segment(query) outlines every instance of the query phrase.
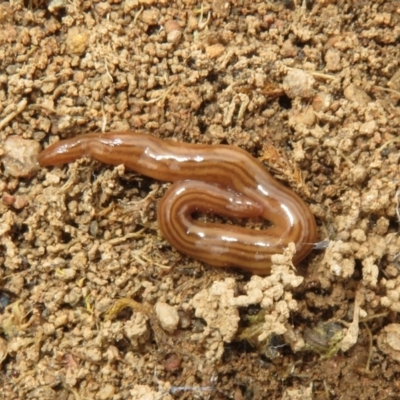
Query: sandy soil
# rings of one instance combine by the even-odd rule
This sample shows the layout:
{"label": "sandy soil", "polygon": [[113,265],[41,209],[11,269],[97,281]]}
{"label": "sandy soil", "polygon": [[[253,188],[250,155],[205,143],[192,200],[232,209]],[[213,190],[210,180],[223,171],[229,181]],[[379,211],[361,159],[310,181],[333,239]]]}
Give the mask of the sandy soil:
{"label": "sandy soil", "polygon": [[[0,147],[2,163],[0,173],[0,399],[398,399],[400,387],[400,243],[399,140],[400,110],[400,2],[353,0],[277,1],[111,0],[107,2],[70,0],[0,2]],[[157,229],[156,207],[169,185],[85,158],[62,168],[39,168],[35,160],[40,150],[55,141],[84,133],[137,128],[156,136],[194,143],[237,144],[265,163],[266,168],[305,199],[316,217],[322,244],[293,272],[288,261],[276,260],[271,277],[260,278],[234,270],[212,268],[178,253],[162,238]]]}

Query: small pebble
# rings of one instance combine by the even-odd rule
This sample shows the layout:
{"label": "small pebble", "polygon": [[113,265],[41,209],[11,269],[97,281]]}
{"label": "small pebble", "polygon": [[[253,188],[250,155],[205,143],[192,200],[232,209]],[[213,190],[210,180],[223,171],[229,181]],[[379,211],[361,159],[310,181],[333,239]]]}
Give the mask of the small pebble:
{"label": "small pebble", "polygon": [[288,71],[288,72],[283,81],[283,88],[285,92],[289,98],[294,98],[298,97],[303,98],[311,98],[314,93],[313,87],[315,80],[313,76],[300,69],[292,69]]}
{"label": "small pebble", "polygon": [[154,8],[151,9],[145,10],[144,10],[141,16],[142,21],[147,24],[150,25],[157,25],[160,18],[160,12],[158,9]]}
{"label": "small pebble", "polygon": [[79,27],[73,27],[68,30],[66,41],[66,48],[67,54],[75,54],[79,55],[84,54],[88,45],[89,37],[89,33],[86,29]]}
{"label": "small pebble", "polygon": [[353,84],[351,84],[345,88],[344,92],[344,96],[347,100],[358,103],[362,106],[366,106],[370,101],[371,103],[371,99],[366,92],[357,87]]}
{"label": "small pebble", "polygon": [[114,395],[116,390],[114,386],[110,384],[107,383],[106,385],[105,383],[101,390],[97,393],[96,399],[103,400],[111,399]]}
{"label": "small pebble", "polygon": [[162,328],[167,331],[171,333],[175,331],[178,325],[179,321],[179,315],[177,310],[173,307],[167,304],[168,303],[158,302],[155,306],[155,312],[158,320]]}
{"label": "small pebble", "polygon": [[1,158],[6,174],[10,175],[13,177],[30,177],[34,175],[39,168],[37,157],[42,148],[39,143],[33,140],[24,139],[16,135],[7,137],[4,143],[4,153]]}
{"label": "small pebble", "polygon": [[164,27],[167,34],[167,41],[170,43],[177,44],[180,40],[182,36],[182,31],[179,25],[176,21],[172,20],[167,20],[164,26]]}
{"label": "small pebble", "polygon": [[379,334],[378,337],[377,343],[379,350],[393,359],[400,362],[400,324],[392,323],[383,328]]}
{"label": "small pebble", "polygon": [[206,48],[206,56],[212,59],[218,58],[220,55],[224,53],[225,49],[225,47],[221,44],[217,44],[211,45]]}

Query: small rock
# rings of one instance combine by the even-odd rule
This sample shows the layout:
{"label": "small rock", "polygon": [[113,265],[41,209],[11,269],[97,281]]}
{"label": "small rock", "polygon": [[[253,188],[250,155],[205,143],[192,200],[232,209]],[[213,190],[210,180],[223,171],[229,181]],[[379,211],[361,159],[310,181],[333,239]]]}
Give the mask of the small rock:
{"label": "small rock", "polygon": [[350,101],[357,102],[362,106],[366,106],[370,101],[371,103],[371,99],[366,92],[358,88],[353,84],[349,84],[344,91],[344,95],[346,99]]}
{"label": "small rock", "polygon": [[390,25],[392,20],[392,16],[391,13],[387,12],[383,12],[385,13],[379,13],[375,15],[375,18],[374,18],[377,23],[385,25]]}
{"label": "small rock", "polygon": [[6,192],[4,192],[2,196],[2,200],[3,204],[10,206],[14,206],[14,208],[19,209],[21,209],[25,207],[28,203],[28,201],[26,197],[20,196],[15,196],[10,194]]}
{"label": "small rock", "polygon": [[177,44],[180,40],[182,36],[182,30],[177,22],[173,20],[169,20],[165,22],[164,28],[167,34],[167,41],[170,43]]}
{"label": "small rock", "polygon": [[89,32],[85,29],[81,27],[73,27],[68,30],[66,41],[66,50],[68,54],[75,54],[80,55],[85,52],[88,45],[89,37]]}
{"label": "small rock", "polygon": [[328,49],[325,55],[326,69],[329,71],[339,71],[342,69],[340,52],[338,50],[334,49],[330,48],[332,49]]}
{"label": "small rock", "polygon": [[315,80],[313,76],[299,69],[292,69],[288,71],[288,72],[283,81],[283,88],[288,97],[293,98],[297,97],[304,98],[311,98],[314,92],[313,87]]}
{"label": "small rock", "polygon": [[101,2],[96,5],[95,4],[95,9],[98,14],[102,17],[103,17],[108,14],[111,10],[111,5],[107,2]]}
{"label": "small rock", "polygon": [[229,15],[231,8],[231,2],[226,0],[213,0],[212,2],[212,6],[213,14],[217,15],[218,16],[226,17]]}
{"label": "small rock", "polygon": [[323,111],[327,111],[332,103],[333,99],[331,94],[323,92],[318,92],[313,99],[312,104],[313,109],[317,112]]}
{"label": "small rock", "polygon": [[393,359],[400,362],[400,324],[393,323],[388,325],[382,329],[378,336],[377,343],[379,350]]}
{"label": "small rock", "polygon": [[294,109],[290,110],[289,117],[289,121],[292,126],[295,125],[301,124],[307,127],[311,127],[315,124],[316,120],[315,112],[314,111],[312,107],[309,106],[305,108],[300,110]]}
{"label": "small rock", "polygon": [[67,6],[67,1],[65,0],[50,0],[52,1],[48,2],[48,9],[51,13],[55,13],[64,8]]}
{"label": "small rock", "polygon": [[354,183],[361,183],[367,178],[368,174],[368,169],[363,166],[359,165],[355,165],[352,169],[350,174],[350,178],[352,179]]}
{"label": "small rock", "polygon": [[283,43],[280,50],[280,55],[285,58],[293,58],[297,56],[298,52],[298,48],[293,44],[291,40],[290,41],[289,39],[284,42]]}
{"label": "small rock", "polygon": [[218,44],[211,45],[206,48],[206,56],[212,59],[218,58],[220,55],[224,53],[225,49],[225,48],[222,44],[216,43]]}
{"label": "small rock", "polygon": [[162,328],[167,331],[171,333],[175,331],[178,325],[179,321],[179,315],[177,310],[173,307],[167,304],[168,303],[158,302],[155,306],[155,312],[158,319]]}
{"label": "small rock", "polygon": [[48,93],[52,93],[55,89],[57,86],[57,79],[53,79],[55,80],[44,81],[40,89],[42,92],[43,93],[47,94]]}
{"label": "small rock", "polygon": [[364,135],[372,135],[377,129],[377,125],[375,121],[373,120],[372,120],[362,124],[360,128],[360,133]]}
{"label": "small rock", "polygon": [[160,12],[158,9],[154,8],[151,9],[145,10],[144,10],[142,14],[142,21],[147,24],[150,25],[157,25],[160,18]]}
{"label": "small rock", "polygon": [[76,253],[72,258],[70,262],[70,266],[72,269],[79,270],[85,268],[88,260],[87,261],[87,256],[85,252],[81,251],[81,252]]}
{"label": "small rock", "polygon": [[164,365],[166,370],[170,372],[173,372],[179,370],[181,366],[181,362],[182,362],[180,358],[177,354],[173,353],[171,354],[169,354],[166,359]]}
{"label": "small rock", "polygon": [[115,392],[115,388],[113,385],[109,384],[105,384],[102,388],[97,394],[96,399],[103,400],[111,399],[114,396]]}
{"label": "small rock", "polygon": [[5,191],[2,195],[2,201],[4,205],[10,206],[14,204],[15,202],[15,196],[12,195],[6,192]]}
{"label": "small rock", "polygon": [[37,157],[42,148],[39,143],[33,140],[24,139],[16,135],[7,137],[4,143],[4,154],[1,159],[6,173],[14,177],[30,177],[34,175],[39,168],[37,161]]}

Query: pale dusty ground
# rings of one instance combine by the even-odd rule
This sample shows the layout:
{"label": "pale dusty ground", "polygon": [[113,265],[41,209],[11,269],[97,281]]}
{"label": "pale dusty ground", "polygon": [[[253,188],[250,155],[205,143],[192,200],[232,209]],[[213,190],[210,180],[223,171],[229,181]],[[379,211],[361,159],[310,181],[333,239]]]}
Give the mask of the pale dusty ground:
{"label": "pale dusty ground", "polygon": [[[5,399],[337,399],[396,399],[400,389],[400,263],[399,149],[400,103],[400,1],[273,1],[194,1],[112,0],[108,2],[52,0],[0,2],[0,140],[2,153],[0,219],[0,398]],[[237,144],[264,162],[267,168],[304,198],[317,218],[320,241],[325,240],[329,248],[315,251],[293,272],[286,257],[275,258],[272,276],[261,278],[236,271],[211,268],[177,253],[158,234],[155,207],[168,186],[131,172],[83,159],[62,168],[38,168],[35,161],[40,149],[57,140],[85,132],[136,129],[165,138],[172,137],[181,142]]]}

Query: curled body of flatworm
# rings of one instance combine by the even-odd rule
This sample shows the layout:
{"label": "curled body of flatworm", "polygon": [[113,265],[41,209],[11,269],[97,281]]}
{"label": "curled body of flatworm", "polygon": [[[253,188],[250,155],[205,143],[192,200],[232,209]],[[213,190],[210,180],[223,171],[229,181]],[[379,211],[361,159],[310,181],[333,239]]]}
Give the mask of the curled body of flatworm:
{"label": "curled body of flatworm", "polygon": [[[158,221],[161,232],[171,245],[183,253],[214,266],[223,267],[236,267],[261,275],[269,274],[271,265],[271,255],[279,253],[291,242],[296,243],[296,253],[292,262],[298,263],[310,253],[317,238],[317,230],[314,217],[308,207],[299,196],[275,180],[264,168],[261,163],[239,147],[224,145],[187,144],[164,140],[146,134],[126,131],[101,134],[90,133],[55,143],[39,154],[38,161],[42,166],[57,165],[71,162],[83,156],[89,156],[101,162],[113,165],[123,164],[127,168],[157,180],[175,182],[158,205]],[[262,217],[272,224],[265,229],[258,230],[227,224],[203,222],[192,217],[195,212],[200,212],[236,218],[251,218]]]}

